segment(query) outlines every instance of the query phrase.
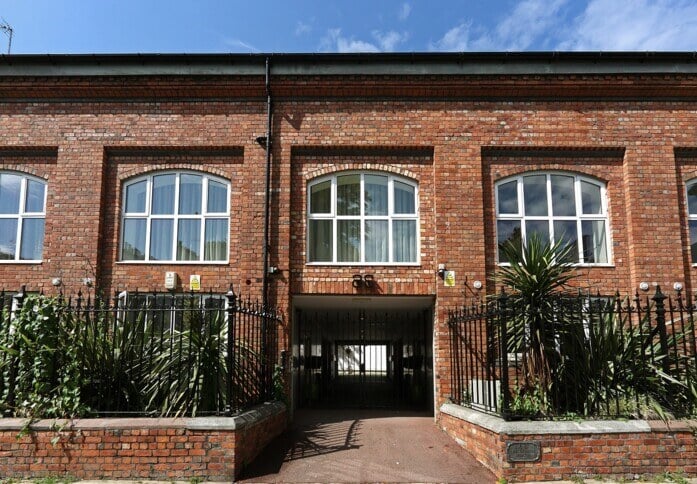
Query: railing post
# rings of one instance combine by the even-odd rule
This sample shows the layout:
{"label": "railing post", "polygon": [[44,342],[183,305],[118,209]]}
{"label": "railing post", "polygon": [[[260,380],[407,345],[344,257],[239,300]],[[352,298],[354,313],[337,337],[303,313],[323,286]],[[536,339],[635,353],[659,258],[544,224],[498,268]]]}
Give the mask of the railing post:
{"label": "railing post", "polygon": [[661,291],[660,284],[656,288],[656,292],[652,299],[655,304],[655,309],[657,329],[659,334],[660,346],[660,353],[663,359],[663,370],[667,371],[669,367],[668,354],[668,342],[665,315],[666,311],[664,302],[666,297]]}
{"label": "railing post", "polygon": [[508,368],[508,336],[507,332],[508,328],[508,297],[503,286],[499,298],[499,318],[500,344],[499,342],[501,358],[500,360],[501,382],[502,406],[501,413],[504,420],[510,419],[510,394]]}
{"label": "railing post", "polygon": [[237,310],[237,297],[234,292],[232,283],[226,295],[227,301],[227,368],[228,372],[227,377],[227,402],[225,412],[227,416],[231,416],[234,410],[234,398],[233,393],[234,391],[233,378],[235,362],[235,318]]}

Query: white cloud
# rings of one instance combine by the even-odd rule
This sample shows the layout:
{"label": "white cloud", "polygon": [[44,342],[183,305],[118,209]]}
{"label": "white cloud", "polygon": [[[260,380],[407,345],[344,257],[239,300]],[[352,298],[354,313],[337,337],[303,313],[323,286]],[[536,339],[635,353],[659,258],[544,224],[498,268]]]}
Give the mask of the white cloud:
{"label": "white cloud", "polygon": [[408,34],[391,31],[387,32],[375,31],[372,32],[375,41],[367,41],[350,37],[346,37],[342,35],[341,29],[330,29],[320,43],[320,50],[324,51],[344,53],[351,52],[360,52],[365,53],[370,52],[393,51],[397,45],[407,40]]}
{"label": "white cloud", "polygon": [[463,22],[449,30],[442,38],[430,45],[430,50],[447,51],[463,51],[467,50],[484,51],[488,50],[497,51],[516,51],[529,49],[547,32],[558,22],[558,16],[562,8],[569,0],[526,0],[517,4],[516,8],[505,17],[498,22],[494,28],[488,29],[474,26],[471,21]]}
{"label": "white cloud", "polygon": [[682,0],[629,0],[625,1],[605,0],[590,0],[584,12],[575,19],[570,27],[564,34],[564,39],[559,42],[557,48],[561,50],[626,50],[630,51],[663,50],[697,50],[697,2]]}
{"label": "white cloud", "polygon": [[409,16],[411,12],[412,8],[410,4],[405,2],[401,6],[398,15],[399,20],[402,21],[406,20]]}
{"label": "white cloud", "polygon": [[259,52],[259,49],[250,44],[243,41],[239,39],[229,38],[224,38],[223,40],[224,44],[230,47],[238,49],[241,48],[245,50],[255,52]]}
{"label": "white cloud", "polygon": [[296,25],[295,34],[297,36],[305,35],[308,34],[312,31],[312,27],[310,25],[303,22],[302,21],[298,21]]}

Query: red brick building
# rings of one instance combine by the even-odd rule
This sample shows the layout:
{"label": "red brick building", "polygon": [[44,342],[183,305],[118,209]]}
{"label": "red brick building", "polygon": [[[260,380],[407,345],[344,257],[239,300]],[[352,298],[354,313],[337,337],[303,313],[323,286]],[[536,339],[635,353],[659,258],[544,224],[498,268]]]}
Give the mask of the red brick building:
{"label": "red brick building", "polygon": [[[176,272],[176,291],[188,291],[192,274],[200,277],[201,290],[240,292],[281,308],[287,316],[283,344],[293,355],[293,404],[412,405],[435,409],[450,395],[446,310],[494,289],[489,281],[498,264],[497,240],[537,233],[575,243],[580,285],[591,290],[633,292],[643,282],[669,288],[679,281],[690,294],[695,290],[697,253],[690,249],[697,237],[697,135],[697,63],[693,54],[528,53],[502,54],[2,56],[0,62],[0,281],[5,289],[64,291],[164,291],[166,272]],[[341,389],[330,381],[336,376],[366,374],[376,377]],[[380,374],[399,384],[382,385]]]}

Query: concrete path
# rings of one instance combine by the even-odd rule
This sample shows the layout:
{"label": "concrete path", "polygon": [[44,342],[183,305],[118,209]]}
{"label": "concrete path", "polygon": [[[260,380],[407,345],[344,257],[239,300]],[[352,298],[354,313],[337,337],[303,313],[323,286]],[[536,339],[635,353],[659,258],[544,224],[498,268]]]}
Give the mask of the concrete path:
{"label": "concrete path", "polygon": [[497,480],[492,474],[445,434],[438,429],[431,416],[413,413],[364,410],[303,410],[297,412],[289,430],[270,444],[265,450],[242,474],[240,482],[431,482],[492,483]]}

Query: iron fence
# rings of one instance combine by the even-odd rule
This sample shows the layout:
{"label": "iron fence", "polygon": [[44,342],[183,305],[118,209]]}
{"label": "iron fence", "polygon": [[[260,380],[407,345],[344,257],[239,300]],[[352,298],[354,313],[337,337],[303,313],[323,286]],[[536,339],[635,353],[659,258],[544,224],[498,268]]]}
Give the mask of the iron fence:
{"label": "iron fence", "polygon": [[554,296],[539,307],[533,307],[514,295],[501,294],[478,303],[449,312],[451,375],[451,398],[453,402],[508,419],[532,418],[542,419],[566,417],[612,418],[679,417],[694,415],[697,411],[697,348],[694,322],[697,315],[697,306],[679,293],[673,298],[666,297],[658,287],[654,295],[626,297],[575,294]]}
{"label": "iron fence", "polygon": [[[79,295],[74,298],[54,298],[56,327],[63,336],[55,338],[53,366],[70,364],[60,354],[69,354],[78,359],[76,377],[80,379],[81,399],[90,413],[96,415],[229,415],[254,405],[274,398],[274,369],[278,359],[278,331],[281,318],[277,312],[239,297],[231,289],[227,294],[201,293],[182,294],[122,292],[109,299]],[[21,318],[36,310],[36,296],[27,294],[24,288],[16,294],[0,293],[0,341],[18,341],[12,336]],[[0,394],[5,398],[0,404],[7,415],[21,403],[15,400],[20,387],[23,361],[20,352],[0,349]]]}

